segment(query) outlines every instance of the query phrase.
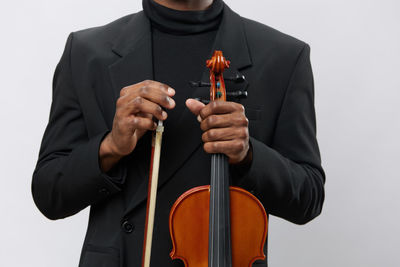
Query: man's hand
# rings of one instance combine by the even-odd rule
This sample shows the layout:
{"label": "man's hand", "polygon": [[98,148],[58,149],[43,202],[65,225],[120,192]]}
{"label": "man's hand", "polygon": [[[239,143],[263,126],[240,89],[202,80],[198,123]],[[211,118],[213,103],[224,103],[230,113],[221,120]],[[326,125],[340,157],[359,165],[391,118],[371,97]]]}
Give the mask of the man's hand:
{"label": "man's hand", "polygon": [[252,154],[249,148],[249,141],[248,120],[245,115],[244,108],[241,104],[233,102],[214,101],[207,105],[193,99],[188,99],[186,102],[186,106],[196,115],[200,123],[200,126],[203,131],[202,138],[204,145],[204,150],[208,153],[222,153],[227,155],[231,164],[240,164],[246,162],[251,161]]}
{"label": "man's hand", "polygon": [[100,146],[99,155],[101,169],[106,172],[112,168],[122,157],[131,153],[135,148],[139,140],[147,130],[154,130],[157,126],[153,119],[164,120],[167,118],[167,113],[161,108],[171,109],[175,107],[175,102],[171,97],[175,95],[175,91],[167,85],[154,81],[147,80],[124,88],[120,92],[120,96],[116,104],[116,112],[114,117],[112,130],[104,139]]}

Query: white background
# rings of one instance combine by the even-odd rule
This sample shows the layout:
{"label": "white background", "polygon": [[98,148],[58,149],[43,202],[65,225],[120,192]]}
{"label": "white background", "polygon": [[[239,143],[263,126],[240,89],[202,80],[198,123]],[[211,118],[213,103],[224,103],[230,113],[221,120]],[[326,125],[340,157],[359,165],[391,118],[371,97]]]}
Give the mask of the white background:
{"label": "white background", "polygon": [[[316,104],[318,124],[318,137],[327,178],[326,187],[326,199],[322,215],[305,226],[298,226],[271,216],[269,238],[269,259],[271,267],[290,266],[302,267],[375,266],[395,267],[400,265],[398,254],[400,233],[399,155],[400,147],[399,105],[400,95],[400,2],[396,0],[307,0],[253,1],[225,0],[231,7],[242,15],[262,22],[305,41],[311,45],[316,88]],[[34,206],[30,191],[30,183],[42,135],[47,122],[51,97],[51,83],[54,69],[61,55],[69,32],[103,24],[141,9],[141,0],[85,0],[14,0],[1,3],[0,20],[0,119],[1,123],[0,140],[1,187],[0,192],[0,266],[59,267],[77,266],[87,223],[88,210],[65,220],[49,221]]]}

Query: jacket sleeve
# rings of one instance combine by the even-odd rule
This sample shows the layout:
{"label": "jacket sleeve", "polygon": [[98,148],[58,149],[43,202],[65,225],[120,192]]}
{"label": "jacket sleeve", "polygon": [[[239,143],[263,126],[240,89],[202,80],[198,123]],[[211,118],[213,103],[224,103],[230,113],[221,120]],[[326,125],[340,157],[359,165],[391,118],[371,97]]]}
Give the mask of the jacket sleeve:
{"label": "jacket sleeve", "polygon": [[32,192],[35,203],[41,212],[50,219],[60,219],[75,214],[89,205],[103,200],[120,190],[118,182],[122,182],[124,178],[124,171],[115,171],[109,175],[102,172],[99,165],[98,156],[100,143],[107,132],[103,132],[92,138],[88,138],[85,124],[73,83],[71,72],[71,54],[73,38],[73,33],[68,38],[64,52],[54,74],[53,87],[53,97],[49,121],[43,137],[38,160],[32,181]]}
{"label": "jacket sleeve", "polygon": [[260,140],[250,137],[250,143],[252,148],[253,158],[251,165],[240,175],[237,181],[238,185],[250,190],[259,198],[266,208],[267,213],[283,218],[298,224],[305,224],[320,214],[324,200],[324,191],[325,175],[322,168],[318,145],[316,138],[316,124],[314,104],[314,88],[312,71],[309,58],[310,54],[310,47],[306,44],[299,55],[288,85],[283,101],[275,130],[272,145],[268,146]]}

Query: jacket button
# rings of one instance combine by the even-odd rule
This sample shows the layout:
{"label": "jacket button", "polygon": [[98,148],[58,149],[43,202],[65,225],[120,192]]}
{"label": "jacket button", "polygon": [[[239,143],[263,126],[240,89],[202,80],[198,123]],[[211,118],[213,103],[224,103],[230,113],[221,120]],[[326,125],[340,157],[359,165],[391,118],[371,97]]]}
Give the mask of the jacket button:
{"label": "jacket button", "polygon": [[129,221],[125,220],[124,222],[123,220],[122,226],[123,230],[127,233],[132,233],[134,229],[134,227]]}

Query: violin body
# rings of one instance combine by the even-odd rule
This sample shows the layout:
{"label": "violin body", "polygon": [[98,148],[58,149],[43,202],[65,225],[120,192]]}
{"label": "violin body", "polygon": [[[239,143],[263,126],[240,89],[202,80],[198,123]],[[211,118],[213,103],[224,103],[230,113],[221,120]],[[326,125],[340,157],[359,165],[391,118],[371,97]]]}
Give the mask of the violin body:
{"label": "violin body", "polygon": [[[186,267],[210,267],[208,263],[209,245],[209,219],[210,186],[206,185],[190,189],[179,197],[171,209],[169,220],[169,224],[173,248],[170,254],[172,259],[179,259],[183,261]],[[250,267],[255,260],[265,258],[263,248],[267,233],[267,217],[263,206],[257,198],[245,190],[238,187],[229,187],[230,195],[230,218],[231,236],[232,262],[232,267]]]}

